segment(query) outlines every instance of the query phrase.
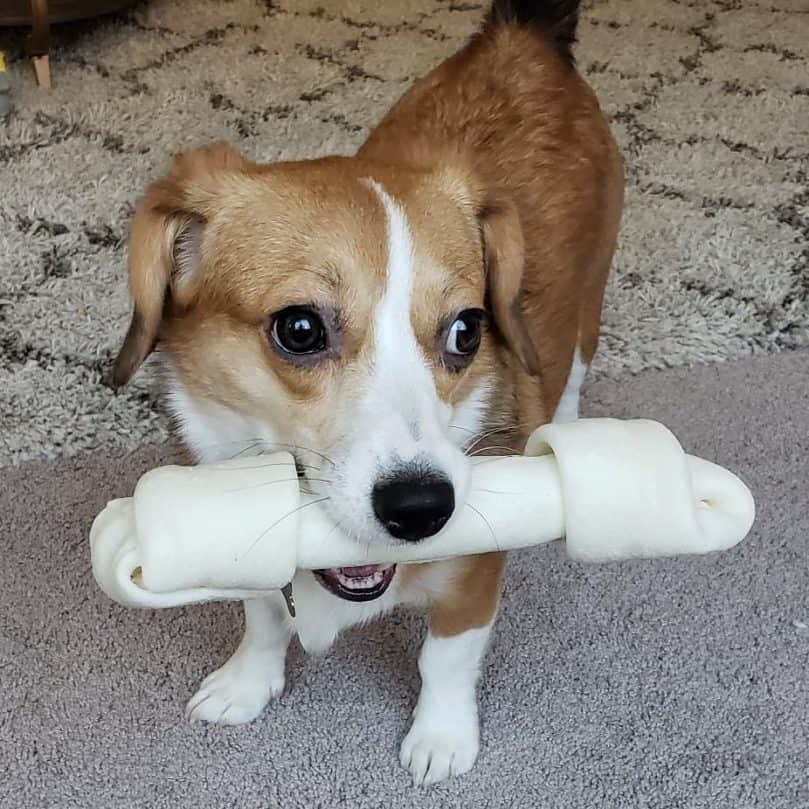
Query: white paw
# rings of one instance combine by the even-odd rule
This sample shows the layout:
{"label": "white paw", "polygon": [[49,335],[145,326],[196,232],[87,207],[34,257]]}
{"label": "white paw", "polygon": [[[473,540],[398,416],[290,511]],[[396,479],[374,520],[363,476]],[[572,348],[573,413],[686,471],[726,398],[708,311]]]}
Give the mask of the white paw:
{"label": "white paw", "polygon": [[232,658],[225,665],[208,675],[187,705],[186,716],[191,722],[202,721],[228,725],[244,724],[258,717],[270,700],[282,693],[284,685],[283,674],[273,676],[270,665],[262,665],[255,661],[249,665]]}
{"label": "white paw", "polygon": [[452,776],[464,774],[471,769],[477,757],[479,749],[479,736],[476,716],[471,722],[467,716],[464,721],[456,722],[437,723],[416,719],[401,746],[400,757],[401,764],[412,774],[415,785],[428,785],[437,783]]}

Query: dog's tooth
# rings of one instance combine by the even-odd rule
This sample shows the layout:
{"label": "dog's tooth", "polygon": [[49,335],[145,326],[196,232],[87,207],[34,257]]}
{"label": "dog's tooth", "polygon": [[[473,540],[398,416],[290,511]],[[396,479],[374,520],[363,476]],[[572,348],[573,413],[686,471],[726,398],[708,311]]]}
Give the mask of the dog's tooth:
{"label": "dog's tooth", "polygon": [[381,583],[383,576],[379,573],[375,573],[371,575],[362,578],[356,577],[347,577],[343,575],[338,576],[341,584],[348,589],[367,589]]}

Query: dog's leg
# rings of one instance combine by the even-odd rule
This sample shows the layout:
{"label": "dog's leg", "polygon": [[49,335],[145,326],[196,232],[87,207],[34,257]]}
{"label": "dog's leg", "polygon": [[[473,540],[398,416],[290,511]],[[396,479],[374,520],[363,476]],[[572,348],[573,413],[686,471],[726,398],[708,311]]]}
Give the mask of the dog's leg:
{"label": "dog's leg", "polygon": [[188,703],[186,715],[191,721],[206,721],[233,725],[251,721],[259,715],[272,697],[279,696],[283,689],[286,650],[292,634],[292,628],[282,597],[244,601],[245,631],[237,650],[225,664],[208,676]]}
{"label": "dog's leg", "polygon": [[402,744],[400,758],[402,765],[410,770],[416,784],[431,784],[471,770],[480,749],[476,686],[499,599],[503,554],[488,554],[460,562],[469,566],[457,580],[456,590],[432,605],[430,616],[430,627],[420,655],[419,663],[422,685],[411,727]]}
{"label": "dog's leg", "polygon": [[563,423],[577,420],[579,416],[579,403],[581,387],[589,367],[582,358],[581,350],[577,347],[574,354],[565,388],[553,417],[553,423]]}
{"label": "dog's leg", "polygon": [[429,632],[422,648],[419,663],[422,685],[411,728],[402,743],[400,756],[401,764],[410,771],[416,785],[428,785],[469,771],[477,758],[479,746],[479,735],[476,684],[491,625],[469,629],[455,636],[441,637]]}

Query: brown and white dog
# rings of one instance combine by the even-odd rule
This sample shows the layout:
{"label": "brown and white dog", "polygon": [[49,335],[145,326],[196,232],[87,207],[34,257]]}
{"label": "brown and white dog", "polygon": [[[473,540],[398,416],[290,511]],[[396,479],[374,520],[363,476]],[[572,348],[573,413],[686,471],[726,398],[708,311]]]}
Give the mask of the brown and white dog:
{"label": "brown and white dog", "polygon": [[[200,461],[291,448],[307,486],[319,494],[341,530],[366,543],[416,542],[435,533],[465,504],[472,453],[520,451],[529,432],[545,421],[577,418],[580,383],[597,347],[603,292],[616,240],[623,198],[622,161],[592,92],[574,68],[571,51],[578,14],[578,2],[495,0],[482,29],[462,50],[422,79],[392,108],[355,156],[259,166],[222,144],[178,157],[167,177],[151,186],[137,208],[130,228],[129,265],[134,317],[114,370],[114,382],[123,385],[157,344],[170,378],[170,403],[185,441]],[[341,630],[406,603],[427,608],[430,627],[418,662],[423,686],[400,756],[417,783],[431,783],[471,769],[479,748],[476,680],[499,601],[503,554],[490,554],[440,563],[300,572],[293,581],[298,615],[291,621],[281,598],[245,602],[245,635],[231,659],[206,679],[188,705],[189,718],[233,724],[253,720],[283,687],[285,651],[294,632],[309,651],[326,650]]]}

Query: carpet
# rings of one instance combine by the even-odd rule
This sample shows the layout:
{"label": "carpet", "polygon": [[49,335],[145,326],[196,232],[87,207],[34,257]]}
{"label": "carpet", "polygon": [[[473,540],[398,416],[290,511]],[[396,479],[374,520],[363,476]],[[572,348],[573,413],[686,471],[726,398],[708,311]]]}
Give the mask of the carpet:
{"label": "carpet", "polygon": [[809,421],[804,392],[809,352],[801,351],[689,370],[646,371],[631,379],[598,381],[587,388],[586,415],[651,416],[670,424],[687,449],[728,466],[747,480],[758,500],[758,518],[750,538],[731,552],[700,558],[586,567],[566,560],[560,544],[510,554],[504,600],[481,686],[482,750],[471,774],[431,789],[413,789],[396,756],[418,688],[416,654],[423,627],[418,616],[403,612],[344,636],[326,657],[308,658],[292,644],[286,691],[255,723],[235,729],[188,724],[183,719],[184,704],[202,677],[236,648],[241,614],[236,605],[211,605],[160,612],[129,611],[108,601],[95,586],[88,567],[88,523],[109,497],[129,494],[138,475],[157,461],[157,450],[143,450],[124,459],[102,457],[31,463],[5,471],[0,500],[4,563],[0,567],[0,807],[12,809],[187,809],[230,806],[245,809],[504,807],[540,809],[803,809],[809,806],[809,595],[806,491]]}
{"label": "carpet", "polygon": [[[122,336],[128,318],[124,241],[133,201],[175,152],[216,139],[228,139],[252,157],[266,161],[350,152],[409,83],[458,48],[482,18],[482,3],[451,0],[401,0],[383,3],[343,0],[152,0],[118,16],[54,29],[54,92],[38,91],[21,49],[22,31],[0,31],[0,46],[8,51],[17,113],[0,127],[0,464],[91,451],[111,452],[165,439],[167,428],[153,371],[142,373],[131,388],[116,398],[100,381]],[[603,346],[594,372],[603,375],[697,362],[703,363],[809,345],[809,15],[805,0],[709,0],[693,4],[670,0],[593,0],[585,5],[577,52],[580,66],[596,89],[626,156],[629,185],[622,240],[607,296]]]}

